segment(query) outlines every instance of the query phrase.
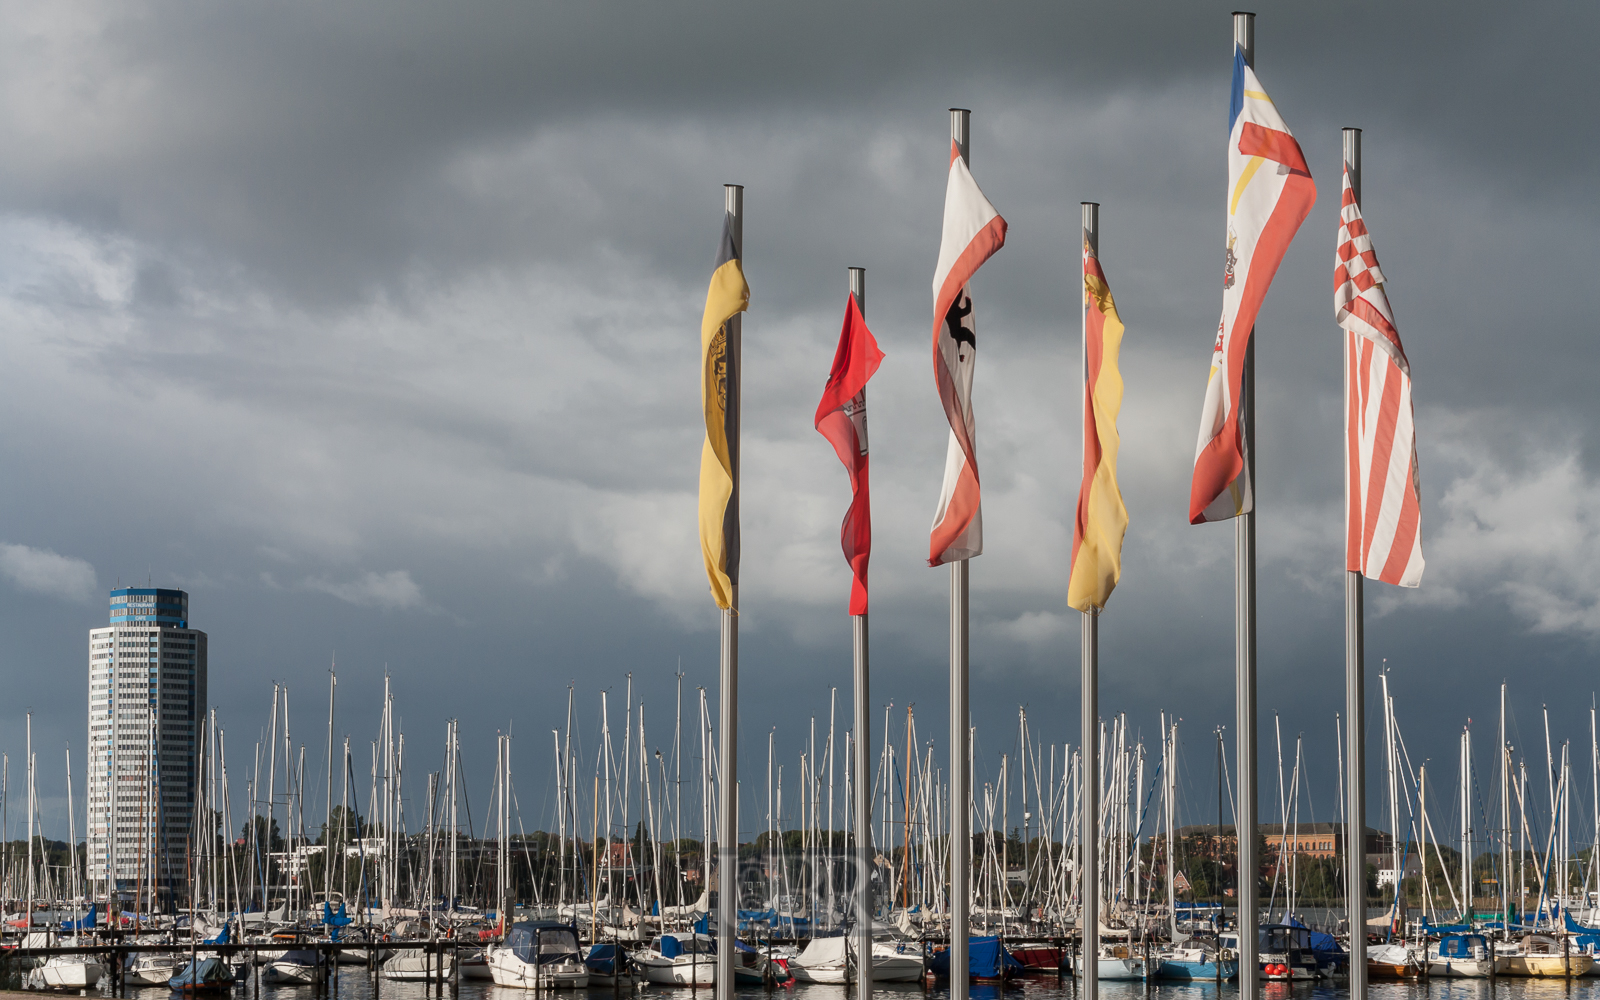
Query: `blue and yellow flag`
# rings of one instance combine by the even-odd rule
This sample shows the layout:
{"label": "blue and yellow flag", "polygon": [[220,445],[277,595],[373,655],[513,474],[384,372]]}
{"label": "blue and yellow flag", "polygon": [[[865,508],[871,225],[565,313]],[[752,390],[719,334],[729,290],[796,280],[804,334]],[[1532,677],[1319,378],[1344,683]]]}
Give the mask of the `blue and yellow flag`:
{"label": "blue and yellow flag", "polygon": [[738,470],[740,355],[736,338],[730,338],[730,320],[748,308],[749,292],[741,267],[741,249],[735,240],[735,218],[727,213],[717,262],[710,283],[702,321],[702,389],[706,434],[702,452],[699,495],[699,535],[711,592],[719,608],[730,609],[738,576],[739,547]]}

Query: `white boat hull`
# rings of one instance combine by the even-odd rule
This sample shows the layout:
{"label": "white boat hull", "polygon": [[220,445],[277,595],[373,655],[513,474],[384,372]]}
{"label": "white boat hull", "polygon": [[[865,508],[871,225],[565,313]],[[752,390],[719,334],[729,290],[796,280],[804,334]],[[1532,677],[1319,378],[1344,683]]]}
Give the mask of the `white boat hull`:
{"label": "white boat hull", "polygon": [[78,955],[53,956],[36,970],[36,974],[46,987],[52,989],[88,989],[93,987],[106,972],[101,962]]}
{"label": "white boat hull", "polygon": [[454,971],[452,956],[448,954],[431,954],[409,951],[398,952],[382,965],[382,974],[385,979],[393,981],[416,981],[429,982],[439,978],[449,981],[453,979]]}
{"label": "white boat hull", "polygon": [[1505,972],[1510,960],[1506,958],[1488,959],[1452,958],[1435,958],[1430,959],[1428,963],[1428,975],[1433,976],[1459,978],[1487,978],[1494,974]]}
{"label": "white boat hull", "polygon": [[279,961],[266,963],[261,972],[261,982],[271,984],[298,985],[312,985],[318,981],[318,971],[315,966]]}
{"label": "white boat hull", "polygon": [[647,982],[663,985],[684,985],[713,986],[715,981],[716,965],[715,956],[702,954],[671,959],[635,954],[634,962],[643,972]]}
{"label": "white boat hull", "polygon": [[507,948],[495,948],[486,953],[487,964],[492,980],[496,986],[526,989],[585,989],[589,984],[588,970],[579,960],[537,965],[522,961]]}
{"label": "white boat hull", "polygon": [[129,985],[150,986],[167,986],[171,978],[184,968],[188,961],[187,957],[180,959],[167,955],[143,954],[136,957],[127,967],[124,972],[124,979]]}

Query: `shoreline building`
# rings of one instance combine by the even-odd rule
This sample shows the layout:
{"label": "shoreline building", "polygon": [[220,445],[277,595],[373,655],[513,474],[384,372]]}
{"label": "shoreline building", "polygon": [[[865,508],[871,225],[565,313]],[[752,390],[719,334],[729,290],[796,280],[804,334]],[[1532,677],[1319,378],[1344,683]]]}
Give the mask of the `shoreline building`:
{"label": "shoreline building", "polygon": [[207,694],[207,634],[189,627],[189,597],[185,591],[153,588],[123,588],[110,591],[109,624],[89,631],[87,877],[100,898],[119,890],[170,901],[185,893],[185,859],[195,807],[197,753]]}

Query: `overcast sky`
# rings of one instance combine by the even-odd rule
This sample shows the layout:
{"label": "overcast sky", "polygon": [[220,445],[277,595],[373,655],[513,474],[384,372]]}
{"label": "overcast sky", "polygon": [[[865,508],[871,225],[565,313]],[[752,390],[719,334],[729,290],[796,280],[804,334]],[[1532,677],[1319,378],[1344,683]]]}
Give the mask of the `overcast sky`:
{"label": "overcast sky", "polygon": [[[930,317],[952,104],[972,108],[972,170],[1011,232],[973,286],[982,347],[975,388],[987,552],[972,564],[972,673],[981,788],[1014,745],[1019,705],[1042,740],[1077,743],[1077,614],[1064,608],[1077,469],[1078,203],[1102,202],[1102,260],[1126,323],[1121,481],[1131,515],[1122,580],[1102,624],[1102,707],[1151,737],[1163,710],[1182,716],[1187,819],[1214,817],[1213,727],[1232,732],[1232,526],[1186,524],[1191,457],[1220,302],[1231,6],[1216,4],[364,4],[8,4],[0,60],[0,576],[4,644],[0,741],[20,782],[24,713],[31,707],[50,835],[64,838],[65,746],[82,774],[88,632],[117,582],[183,587],[211,641],[210,687],[239,774],[266,720],[274,680],[290,685],[295,737],[320,761],[329,662],[339,659],[339,734],[374,739],[385,669],[412,749],[410,789],[438,765],[446,718],[462,719],[465,765],[484,794],[496,730],[514,729],[521,808],[534,827],[552,770],[549,740],[572,682],[588,762],[603,688],[618,702],[632,670],[653,745],[671,750],[673,672],[716,690],[716,620],[696,546],[698,322],[720,230],[723,182],[747,185],[742,724],[747,794],[763,778],[769,729],[788,768],[838,685],[841,731],[849,712],[848,574],[837,544],[848,481],[811,419],[839,332],[849,264],[867,267],[869,322],[888,357],[872,384],[874,712],[915,703],[919,735],[946,744],[946,572],[923,565],[948,435],[930,372]],[[1258,334],[1261,736],[1305,734],[1314,818],[1334,814],[1334,717],[1342,698],[1340,350],[1331,297],[1342,125],[1365,129],[1364,205],[1415,378],[1427,571],[1416,592],[1368,584],[1370,693],[1386,659],[1411,760],[1436,759],[1440,785],[1456,782],[1456,736],[1471,717],[1487,783],[1499,682],[1510,678],[1514,742],[1542,762],[1541,705],[1585,772],[1600,615],[1600,349],[1594,342],[1596,15],[1584,5],[1260,5],[1257,73],[1303,146],[1320,192],[1261,312]],[[1276,815],[1271,755],[1263,759],[1263,820]]]}

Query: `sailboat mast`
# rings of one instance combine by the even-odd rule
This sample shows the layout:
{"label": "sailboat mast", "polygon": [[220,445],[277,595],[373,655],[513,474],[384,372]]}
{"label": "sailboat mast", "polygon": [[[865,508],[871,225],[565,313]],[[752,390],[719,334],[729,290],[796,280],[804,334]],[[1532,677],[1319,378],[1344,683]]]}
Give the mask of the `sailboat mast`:
{"label": "sailboat mast", "polygon": [[1462,904],[1464,921],[1470,924],[1472,907],[1471,902],[1471,870],[1472,866],[1470,805],[1471,761],[1470,726],[1463,728],[1461,747],[1461,762],[1462,784],[1461,790],[1462,864]]}
{"label": "sailboat mast", "polygon": [[331,812],[332,760],[336,682],[335,662],[330,668],[330,695],[325,757],[326,769],[325,804],[325,830],[323,839],[325,847],[324,862],[324,902],[331,904],[332,874],[332,816]]}

